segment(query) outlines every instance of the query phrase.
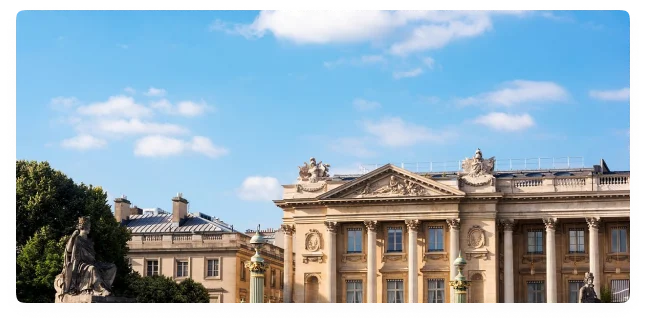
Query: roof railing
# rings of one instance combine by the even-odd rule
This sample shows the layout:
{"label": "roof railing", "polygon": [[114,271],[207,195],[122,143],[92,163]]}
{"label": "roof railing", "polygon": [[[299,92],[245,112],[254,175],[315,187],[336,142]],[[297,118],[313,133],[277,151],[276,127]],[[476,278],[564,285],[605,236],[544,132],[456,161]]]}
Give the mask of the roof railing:
{"label": "roof railing", "polygon": [[[497,159],[494,168],[495,171],[511,171],[534,170],[551,170],[568,169],[585,168],[584,157],[571,157],[534,158],[525,158]],[[397,164],[392,164],[407,170],[418,173],[453,173],[462,171],[462,160],[456,160],[452,161],[446,161],[416,162],[410,163],[404,162]],[[365,174],[386,164],[384,164],[360,164],[358,174]]]}

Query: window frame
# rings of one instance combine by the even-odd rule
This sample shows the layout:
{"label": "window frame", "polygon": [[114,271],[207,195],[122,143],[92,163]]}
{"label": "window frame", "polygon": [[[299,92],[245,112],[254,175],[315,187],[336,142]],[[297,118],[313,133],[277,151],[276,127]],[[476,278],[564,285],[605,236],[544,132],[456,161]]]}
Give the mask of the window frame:
{"label": "window frame", "polygon": [[[221,279],[222,271],[222,257],[205,257],[204,259],[205,261],[204,266],[205,264],[205,269],[204,278],[207,279]],[[210,275],[209,272],[209,262],[212,261],[218,261],[217,264],[218,268],[217,269],[217,275]]]}
{"label": "window frame", "polygon": [[[627,226],[613,226],[608,230],[610,230],[609,239],[609,254],[628,254],[629,250],[629,234]],[[625,242],[625,250],[621,252],[621,237],[622,229],[625,234],[624,238]],[[613,234],[616,229],[618,231],[617,244],[613,239]],[[616,243],[617,245],[618,251],[615,251],[613,248]]]}
{"label": "window frame", "polygon": [[[428,226],[427,229],[427,236],[426,252],[445,252],[445,244],[444,246],[445,237],[444,235],[445,231],[444,226]],[[441,246],[438,250],[437,246],[435,249],[431,249],[431,234],[435,232],[434,243],[432,244],[436,245],[440,244]],[[441,236],[441,240],[438,240],[437,236],[438,232]]]}
{"label": "window frame", "polygon": [[[569,228],[567,233],[568,243],[567,250],[568,248],[568,254],[586,254],[586,237],[584,228],[579,228],[573,227]],[[575,243],[572,242],[573,237],[571,233],[575,232]],[[572,245],[575,245],[575,250],[572,250]],[[581,250],[578,249],[581,248]]]}
{"label": "window frame", "polygon": [[[346,253],[349,254],[358,254],[363,253],[363,228],[361,227],[357,227],[349,226],[346,230]],[[358,233],[360,237],[359,238],[358,242],[360,250],[357,251],[356,248],[357,244],[357,240],[356,235],[352,235],[353,239],[352,245],[350,241],[351,235],[350,237],[351,232],[354,233]],[[352,251],[351,248],[355,248]]]}
{"label": "window frame", "polygon": [[[531,281],[526,281],[526,290],[527,294],[526,299],[527,299],[527,303],[545,303],[546,301],[546,294],[545,281],[541,280],[529,280]],[[540,284],[541,286],[540,290],[533,289],[531,285],[537,285]],[[529,301],[537,298],[537,293],[540,294],[540,297],[542,301],[538,302],[539,301]],[[531,297],[533,293],[533,299],[529,298]]]}
{"label": "window frame", "polygon": [[[364,282],[363,279],[346,279],[345,282],[345,303],[364,303],[365,295],[365,289],[363,285]],[[348,294],[352,293],[353,300],[356,300],[356,296],[359,291],[361,294],[361,301],[348,301]],[[357,283],[361,286],[360,287],[359,289],[355,288]],[[351,287],[350,289],[350,283],[354,284],[352,289]]]}
{"label": "window frame", "polygon": [[[579,290],[582,286],[586,285],[585,284],[584,280],[576,279],[578,280],[568,280],[568,303],[578,303],[578,298]],[[576,291],[573,291],[572,288],[575,283],[576,285]],[[574,295],[574,301],[571,300]]]}
{"label": "window frame", "polygon": [[247,275],[247,270],[245,266],[245,261],[243,260],[241,260],[240,265],[241,267],[239,276],[239,280],[245,282],[246,282],[246,277],[247,279],[246,273]]}
{"label": "window frame", "polygon": [[[542,229],[531,228],[527,230],[526,235],[526,245],[525,247],[527,254],[541,255],[545,254],[545,231],[546,230]],[[534,240],[533,241],[534,245],[530,245],[530,233],[535,233],[533,234],[539,233],[541,234],[540,245],[541,250],[539,251],[536,250],[539,242],[536,238],[535,234],[534,236]],[[534,251],[530,251],[530,247],[534,247]]]}
{"label": "window frame", "polygon": [[[161,275],[161,260],[158,258],[145,258],[145,276],[150,276]],[[156,262],[157,264],[157,270],[156,274],[154,274],[150,275],[148,272],[148,262]]]}
{"label": "window frame", "polygon": [[[186,278],[190,277],[190,259],[188,258],[178,258],[176,259],[175,260],[174,274],[174,278]],[[180,263],[186,263],[186,267],[185,272],[186,270],[186,275],[179,275],[179,269]]]}
{"label": "window frame", "polygon": [[[425,303],[443,303],[447,302],[446,291],[446,286],[445,279],[443,278],[426,278],[426,292],[427,290],[426,299]],[[431,288],[431,283],[433,282],[442,283],[442,287],[441,288],[437,287]],[[431,292],[435,292],[436,301],[430,301],[431,299]],[[437,293],[440,292],[442,297],[441,301],[437,301]]]}
{"label": "window frame", "polygon": [[[393,303],[406,303],[406,297],[405,284],[404,279],[400,279],[399,278],[395,279],[386,279],[386,303],[392,303],[388,301],[388,294],[392,291],[395,295],[395,302],[391,302]],[[388,284],[390,283],[396,283],[401,284],[401,288],[397,288],[397,284],[394,289],[389,288]],[[397,302],[397,292],[398,292],[401,291],[401,301]]]}
{"label": "window frame", "polygon": [[[387,238],[386,236],[386,253],[404,253],[404,234],[403,227],[399,226],[387,226],[386,229]],[[390,247],[390,239],[391,229],[393,232],[393,245],[396,247]],[[397,241],[398,237],[397,235],[399,232],[399,250],[397,249],[398,243]]]}

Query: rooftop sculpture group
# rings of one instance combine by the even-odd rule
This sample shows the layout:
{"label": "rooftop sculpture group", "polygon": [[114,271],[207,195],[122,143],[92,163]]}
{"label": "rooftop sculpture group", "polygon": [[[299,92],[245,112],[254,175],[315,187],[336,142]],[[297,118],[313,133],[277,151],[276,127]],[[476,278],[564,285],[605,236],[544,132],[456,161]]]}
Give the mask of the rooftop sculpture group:
{"label": "rooftop sculpture group", "polygon": [[321,161],[317,163],[315,158],[310,158],[309,164],[305,161],[303,166],[299,166],[299,181],[308,181],[312,183],[316,183],[321,179],[330,177],[328,171],[330,166],[329,164],[325,164]]}

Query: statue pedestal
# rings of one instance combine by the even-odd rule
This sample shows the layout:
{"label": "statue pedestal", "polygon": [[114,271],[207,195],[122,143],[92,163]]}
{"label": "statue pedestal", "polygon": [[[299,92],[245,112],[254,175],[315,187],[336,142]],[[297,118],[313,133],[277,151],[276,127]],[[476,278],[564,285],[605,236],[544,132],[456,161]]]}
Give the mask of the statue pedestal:
{"label": "statue pedestal", "polygon": [[96,296],[85,294],[86,295],[63,295],[62,300],[57,297],[55,300],[56,303],[136,303],[136,298],[130,298],[111,296]]}

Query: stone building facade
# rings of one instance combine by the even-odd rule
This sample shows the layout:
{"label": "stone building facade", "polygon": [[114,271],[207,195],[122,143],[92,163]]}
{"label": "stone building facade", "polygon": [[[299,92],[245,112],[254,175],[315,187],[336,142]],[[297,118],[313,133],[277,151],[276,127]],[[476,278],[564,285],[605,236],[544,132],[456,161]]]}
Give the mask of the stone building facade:
{"label": "stone building facade", "polygon": [[455,277],[456,270],[452,263],[460,252],[467,261],[464,275],[472,282],[468,292],[468,302],[576,302],[576,294],[582,285],[585,272],[594,272],[595,290],[599,296],[602,287],[611,290],[613,301],[626,301],[629,296],[630,261],[630,172],[611,172],[603,161],[592,168],[539,169],[508,172],[494,171],[495,158],[483,159],[479,148],[474,157],[464,159],[461,172],[429,173],[414,172],[389,164],[362,175],[327,175],[327,166],[314,160],[302,167],[297,183],[284,186],[283,199],[274,201],[283,211],[284,265],[294,265],[294,272],[284,273],[284,298],[286,302],[357,302],[361,303],[402,302],[453,302],[449,281]]}
{"label": "stone building facade", "polygon": [[[159,209],[142,209],[131,207],[131,203],[125,197],[115,199],[115,218],[131,231],[132,237],[128,243],[129,249],[128,257],[133,270],[144,276],[148,276],[157,274],[171,277],[179,282],[189,277],[205,286],[209,293],[211,302],[230,303],[244,301],[249,302],[250,279],[250,271],[244,267],[244,263],[250,260],[256,251],[248,244],[252,236],[234,230],[229,224],[202,213],[188,213],[188,200],[179,195],[172,199],[172,214]],[[267,302],[282,302],[283,276],[283,249],[269,243],[261,249],[261,254],[268,266],[265,276],[265,294]]]}

